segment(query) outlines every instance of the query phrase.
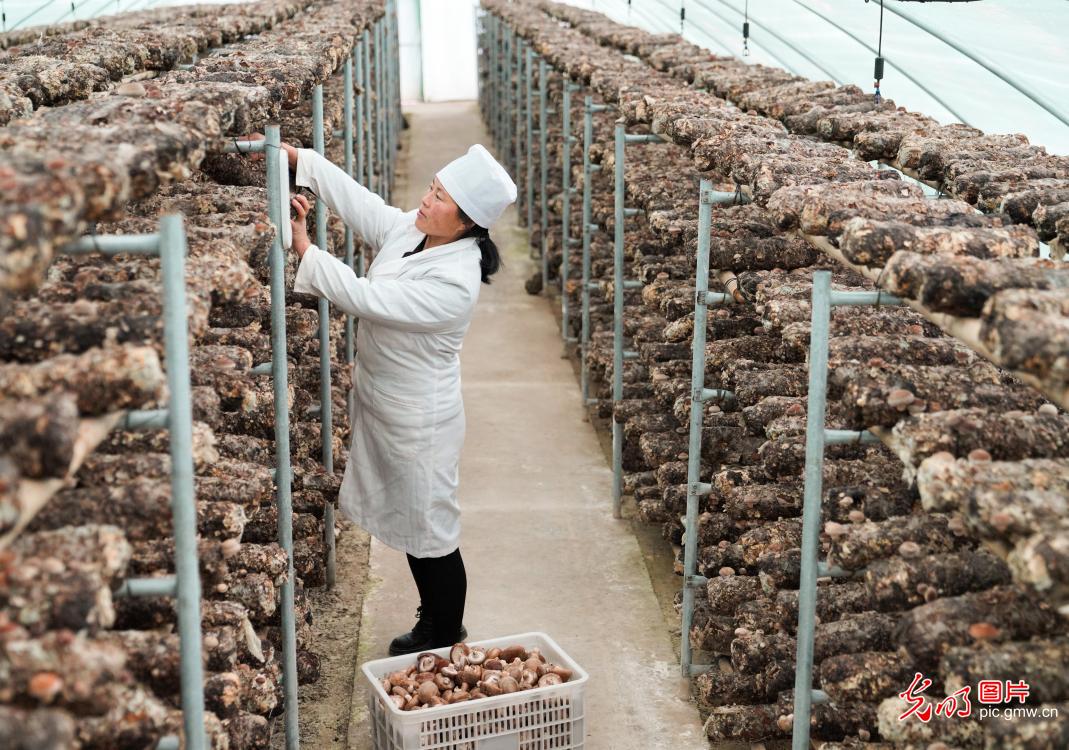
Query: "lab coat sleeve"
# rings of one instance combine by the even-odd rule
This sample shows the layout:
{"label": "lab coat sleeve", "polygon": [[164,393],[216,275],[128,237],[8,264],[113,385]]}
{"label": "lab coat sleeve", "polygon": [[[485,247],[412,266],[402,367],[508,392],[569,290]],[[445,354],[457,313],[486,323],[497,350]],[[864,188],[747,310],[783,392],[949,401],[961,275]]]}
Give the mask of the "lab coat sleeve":
{"label": "lab coat sleeve", "polygon": [[310,188],[316,195],[368,244],[376,251],[381,248],[389,231],[404,214],[400,209],[386,205],[382,198],[370,191],[348,175],[340,168],[312,149],[299,149],[295,179],[297,185]]}
{"label": "lab coat sleeve", "polygon": [[314,294],[324,298],[345,313],[389,327],[412,332],[436,333],[455,329],[466,319],[473,303],[471,292],[463,281],[445,276],[432,276],[413,279],[381,279],[373,281],[365,277],[357,277],[351,268],[330,254],[312,245],[306,251],[299,266],[293,291]]}

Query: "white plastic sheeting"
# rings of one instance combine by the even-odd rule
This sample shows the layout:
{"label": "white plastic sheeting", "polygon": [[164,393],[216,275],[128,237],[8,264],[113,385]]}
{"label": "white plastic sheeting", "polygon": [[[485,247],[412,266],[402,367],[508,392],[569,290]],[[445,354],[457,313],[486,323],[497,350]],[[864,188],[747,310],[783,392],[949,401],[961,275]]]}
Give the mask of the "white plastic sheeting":
{"label": "white plastic sheeting", "polygon": [[477,98],[477,81],[475,19],[477,0],[399,0],[401,56],[402,99],[408,100],[441,101],[473,99]]}
{"label": "white plastic sheeting", "polygon": [[[882,53],[887,61],[881,91],[883,97],[946,123],[959,121],[952,111],[972,125],[992,133],[1021,132],[1053,153],[1069,154],[1069,127],[1012,87],[943,42],[892,13],[892,9],[906,13],[991,63],[1005,74],[1027,86],[1065,113],[1069,111],[1069,46],[1064,42],[1069,25],[1069,3],[1064,0],[984,0],[980,2],[906,2],[885,0]],[[875,0],[749,0],[750,52],[745,61],[777,66],[806,77],[852,83],[870,92],[879,28],[880,3]],[[685,7],[684,36],[718,54],[743,55],[742,28],[747,0],[630,0],[567,0],[570,4],[601,12],[617,21],[659,32],[680,32],[680,7]],[[906,79],[903,70],[920,82],[920,86]]]}

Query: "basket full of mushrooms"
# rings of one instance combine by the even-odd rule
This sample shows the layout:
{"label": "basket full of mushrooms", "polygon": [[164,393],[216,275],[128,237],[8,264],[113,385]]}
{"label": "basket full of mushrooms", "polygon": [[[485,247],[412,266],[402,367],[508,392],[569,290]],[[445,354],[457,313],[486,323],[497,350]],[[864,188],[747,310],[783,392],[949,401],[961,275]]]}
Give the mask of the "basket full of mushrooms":
{"label": "basket full of mushrooms", "polygon": [[463,750],[490,750],[500,747],[524,747],[534,740],[555,748],[582,748],[584,735],[582,694],[588,675],[546,634],[534,632],[474,643],[459,643],[449,648],[368,662],[361,667],[371,686],[369,693],[373,747],[377,750],[415,750],[419,748],[459,748]]}

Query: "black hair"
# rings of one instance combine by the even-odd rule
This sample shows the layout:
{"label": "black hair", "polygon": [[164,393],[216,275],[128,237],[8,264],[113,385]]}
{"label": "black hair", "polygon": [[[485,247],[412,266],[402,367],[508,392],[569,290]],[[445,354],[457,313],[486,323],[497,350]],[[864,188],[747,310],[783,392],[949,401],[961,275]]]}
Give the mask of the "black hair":
{"label": "black hair", "polygon": [[498,272],[502,264],[499,250],[489,234],[489,230],[474,223],[458,205],[457,210],[461,222],[465,224],[471,224],[471,228],[461,238],[475,238],[481,253],[480,265],[482,282],[490,285],[490,276]]}

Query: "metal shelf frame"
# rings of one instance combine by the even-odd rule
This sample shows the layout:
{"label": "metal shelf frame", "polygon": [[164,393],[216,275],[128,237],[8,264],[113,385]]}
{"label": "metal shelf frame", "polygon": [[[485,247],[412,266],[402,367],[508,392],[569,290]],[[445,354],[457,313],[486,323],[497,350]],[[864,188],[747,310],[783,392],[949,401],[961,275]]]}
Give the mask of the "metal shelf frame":
{"label": "metal shelf frame", "polygon": [[[157,255],[160,260],[164,349],[169,401],[166,409],[128,412],[119,429],[168,429],[171,464],[171,505],[175,554],[175,575],[156,578],[132,578],[125,581],[115,596],[175,597],[179,637],[180,691],[183,722],[184,746],[190,750],[206,750],[201,623],[201,585],[198,566],[197,525],[192,448],[192,404],[185,276],[186,236],[182,215],[171,214],[160,217],[159,233],[140,235],[109,235],[84,237],[62,250],[69,254],[99,253],[110,256],[127,253]],[[166,736],[156,746],[162,750],[179,747],[179,737]]]}
{"label": "metal shelf frame", "polygon": [[613,402],[612,427],[612,510],[614,518],[622,518],[622,465],[623,425],[616,419],[616,408],[623,399],[623,362],[638,359],[637,351],[624,349],[624,338],[623,325],[625,289],[641,288],[643,284],[638,280],[624,280],[624,238],[626,218],[638,214],[641,209],[625,207],[626,198],[625,175],[625,144],[665,143],[664,139],[654,134],[627,134],[624,121],[617,121],[614,131],[614,216],[613,347],[613,377],[612,398]]}
{"label": "metal shelf frame", "polygon": [[792,750],[808,750],[810,743],[811,705],[828,701],[826,694],[812,688],[817,582],[817,577],[842,577],[844,572],[830,567],[818,558],[822,511],[824,453],[826,445],[850,443],[877,443],[880,439],[870,431],[829,430],[825,426],[831,306],[840,305],[866,306],[901,305],[902,301],[881,291],[864,292],[837,291],[831,289],[831,271],[819,271],[814,274],[812,291],[806,431],[801,560],[799,594]]}

